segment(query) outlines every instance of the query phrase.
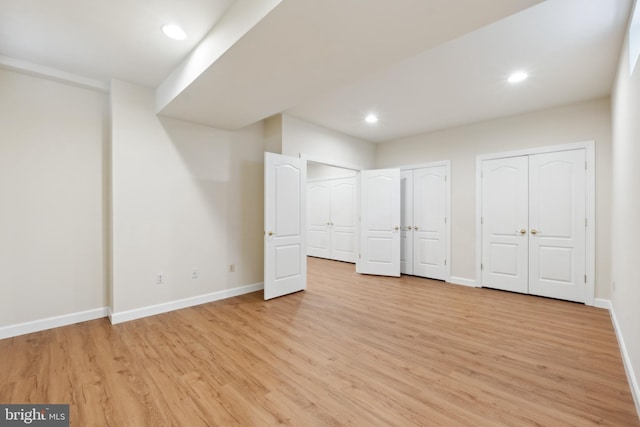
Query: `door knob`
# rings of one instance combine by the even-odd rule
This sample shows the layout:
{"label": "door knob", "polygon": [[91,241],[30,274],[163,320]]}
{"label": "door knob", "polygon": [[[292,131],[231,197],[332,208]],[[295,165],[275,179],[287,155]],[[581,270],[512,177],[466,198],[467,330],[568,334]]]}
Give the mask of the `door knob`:
{"label": "door knob", "polygon": [[275,234],[271,231],[269,231],[268,234],[268,236],[272,236]]}
{"label": "door knob", "polygon": [[414,230],[418,230],[420,228],[418,226],[414,226]]}
{"label": "door knob", "polygon": [[533,235],[535,235],[539,232],[537,230],[533,229],[529,232]]}
{"label": "door knob", "polygon": [[399,229],[399,226],[395,226],[394,229],[396,231],[400,230]]}
{"label": "door knob", "polygon": [[409,226],[407,227],[409,231],[410,230],[412,229],[412,226]]}
{"label": "door knob", "polygon": [[522,235],[526,234],[526,230],[524,229],[522,229],[519,231],[521,235]]}

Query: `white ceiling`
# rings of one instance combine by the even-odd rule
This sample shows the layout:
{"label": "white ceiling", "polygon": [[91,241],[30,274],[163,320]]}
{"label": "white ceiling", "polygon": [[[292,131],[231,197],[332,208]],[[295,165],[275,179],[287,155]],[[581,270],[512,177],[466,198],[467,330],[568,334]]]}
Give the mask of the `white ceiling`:
{"label": "white ceiling", "polygon": [[292,107],[304,100],[310,100],[336,88],[356,81],[364,75],[379,70],[539,2],[541,0],[347,0],[283,0],[235,44],[167,105],[162,105],[162,114],[223,128],[239,128]]}
{"label": "white ceiling", "polygon": [[[632,0],[439,0],[283,0],[167,105],[161,113],[226,129],[235,129],[281,111],[370,141],[385,141],[412,134],[609,95]],[[0,0],[0,67],[9,57],[103,81],[116,78],[156,89],[188,57],[191,50],[219,22],[230,19],[232,9],[258,7],[261,0]],[[159,28],[166,22],[177,22],[187,31],[189,38],[181,43],[165,38]],[[510,70],[526,68],[531,77],[520,86],[508,87],[504,80]],[[371,110],[381,115],[379,124],[365,127],[364,115]]]}
{"label": "white ceiling", "polygon": [[[149,87],[156,87],[218,21],[225,11],[235,0],[0,0],[0,55],[21,60],[98,80],[108,81],[113,77]],[[187,39],[180,42],[168,39],[161,31],[161,26],[171,22],[181,25],[188,34]]]}
{"label": "white ceiling", "polygon": [[[631,4],[631,0],[548,0],[528,9],[368,76],[291,108],[287,113],[360,138],[379,142],[474,122],[596,98],[610,94]],[[529,73],[529,79],[518,85],[511,85],[505,81],[509,73],[522,69]],[[368,112],[377,112],[380,122],[374,125],[366,124],[363,119]]]}

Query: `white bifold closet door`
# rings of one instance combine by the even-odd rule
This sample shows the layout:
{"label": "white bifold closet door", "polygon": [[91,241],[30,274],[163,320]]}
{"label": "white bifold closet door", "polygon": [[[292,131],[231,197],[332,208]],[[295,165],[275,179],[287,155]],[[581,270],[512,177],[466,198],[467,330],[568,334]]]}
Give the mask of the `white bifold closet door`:
{"label": "white bifold closet door", "polygon": [[316,181],[307,184],[308,216],[308,222],[307,255],[324,258],[331,258],[331,235],[330,231],[331,213],[331,185],[329,181]]}
{"label": "white bifold closet door", "polygon": [[446,227],[447,217],[446,204],[447,200],[446,171],[446,166],[437,166],[413,170],[413,275],[443,280],[446,278]]}
{"label": "white bifold closet door", "polygon": [[356,177],[345,178],[332,180],[331,187],[331,258],[336,260],[355,263],[356,217]]}
{"label": "white bifold closet door", "polygon": [[482,205],[481,209],[482,245],[482,286],[579,302],[584,302],[586,289],[586,154],[584,149],[573,150],[482,161]]}
{"label": "white bifold closet door", "polygon": [[447,200],[448,196],[447,183],[447,166],[441,165],[401,171],[401,191],[402,201],[401,224],[401,273],[443,280],[447,279]]}
{"label": "white bifold closet door", "polygon": [[355,262],[356,216],[356,177],[351,177],[308,182],[307,187],[308,211],[308,238],[307,255],[348,262]]}
{"label": "white bifold closet door", "polygon": [[357,273],[400,277],[400,170],[396,169],[385,169],[383,170],[366,170],[360,172],[360,232],[359,255],[356,261],[356,269]]}

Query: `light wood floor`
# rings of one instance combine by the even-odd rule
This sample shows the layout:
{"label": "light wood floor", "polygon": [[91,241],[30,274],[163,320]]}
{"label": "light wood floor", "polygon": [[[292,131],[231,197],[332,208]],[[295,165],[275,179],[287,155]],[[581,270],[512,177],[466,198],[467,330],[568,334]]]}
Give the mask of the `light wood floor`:
{"label": "light wood floor", "polygon": [[592,425],[639,426],[608,311],[571,303],[484,289],[474,289],[411,277],[395,279],[355,275],[353,265],[310,258],[308,291],[266,302],[257,293],[113,326],[104,319],[0,341],[0,403],[70,403],[72,426],[197,426],[201,425],[246,426],[292,425],[419,426],[537,426]]}

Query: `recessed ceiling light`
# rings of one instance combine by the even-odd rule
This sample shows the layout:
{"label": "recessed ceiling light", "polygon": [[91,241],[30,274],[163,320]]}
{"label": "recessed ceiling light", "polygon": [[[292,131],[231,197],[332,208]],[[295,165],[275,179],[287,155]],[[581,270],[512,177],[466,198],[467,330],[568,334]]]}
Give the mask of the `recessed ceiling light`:
{"label": "recessed ceiling light", "polygon": [[527,79],[528,75],[526,72],[522,71],[518,71],[513,73],[509,76],[507,81],[510,83],[518,83],[523,81]]}
{"label": "recessed ceiling light", "polygon": [[365,117],[365,120],[366,122],[371,124],[376,123],[378,122],[378,118],[375,114],[371,113]]}
{"label": "recessed ceiling light", "polygon": [[163,26],[162,25],[162,30],[165,35],[170,38],[176,40],[183,40],[186,38],[186,34],[182,28],[177,25],[173,24],[167,24]]}

